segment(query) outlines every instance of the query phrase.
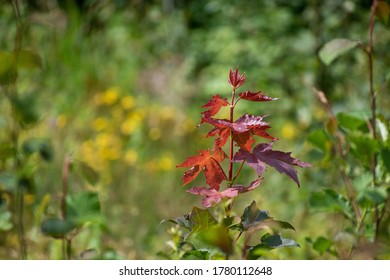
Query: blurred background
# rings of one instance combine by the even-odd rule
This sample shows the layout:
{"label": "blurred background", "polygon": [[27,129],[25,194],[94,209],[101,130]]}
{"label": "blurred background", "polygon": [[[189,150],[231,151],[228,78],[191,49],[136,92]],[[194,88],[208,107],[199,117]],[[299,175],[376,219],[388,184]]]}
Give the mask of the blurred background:
{"label": "blurred background", "polygon": [[[324,236],[331,239],[343,221],[338,214],[312,212],[308,204],[310,194],[323,188],[338,187],[341,181],[330,158],[308,141],[314,130],[324,126],[328,115],[312,92],[314,87],[324,91],[336,110],[355,111],[369,109],[369,88],[366,55],[362,52],[351,52],[327,67],[318,59],[318,50],[333,38],[348,38],[367,42],[371,1],[365,0],[311,1],[207,0],[100,0],[28,0],[19,1],[20,17],[26,24],[22,33],[21,46],[38,54],[42,61],[42,68],[19,72],[16,88],[25,98],[24,109],[29,111],[28,119],[33,119],[34,125],[20,133],[20,141],[34,136],[51,142],[52,161],[33,163],[35,176],[31,190],[25,198],[26,232],[30,259],[56,259],[61,257],[61,244],[41,234],[40,223],[43,214],[57,214],[60,199],[62,166],[66,155],[85,162],[97,171],[99,179],[95,185],[70,176],[70,188],[73,192],[82,189],[99,191],[103,223],[87,225],[74,241],[73,247],[80,251],[95,249],[103,258],[156,259],[158,252],[166,250],[168,224],[159,222],[189,213],[194,204],[201,207],[201,199],[185,192],[181,179],[184,169],[175,169],[185,158],[211,146],[212,140],[203,137],[211,128],[206,124],[197,128],[203,106],[213,95],[230,96],[230,87],[227,81],[229,70],[237,67],[248,76],[243,89],[260,90],[280,100],[266,103],[240,103],[237,114],[269,115],[267,119],[271,124],[270,134],[280,139],[275,148],[292,153],[297,158],[313,164],[313,168],[299,170],[300,189],[288,178],[271,169],[267,171],[261,187],[240,197],[235,205],[238,213],[254,199],[260,208],[269,210],[273,217],[290,222],[297,229],[291,235],[302,248],[283,249],[274,254],[273,258],[290,259],[334,258],[331,254],[319,254],[306,239]],[[0,5],[0,51],[7,52],[14,50],[18,31],[17,21],[10,1],[2,1]],[[375,61],[375,77],[382,82],[389,77],[389,28],[379,24],[375,28],[374,41],[379,59]],[[18,259],[16,227],[11,225],[13,217],[3,213],[0,224],[0,259]],[[0,95],[0,140],[5,144],[7,137],[6,128],[10,107]],[[10,178],[3,161],[0,177],[0,186],[5,190]],[[388,100],[378,97],[379,109],[389,107]],[[254,172],[246,169],[247,183],[253,180]]]}

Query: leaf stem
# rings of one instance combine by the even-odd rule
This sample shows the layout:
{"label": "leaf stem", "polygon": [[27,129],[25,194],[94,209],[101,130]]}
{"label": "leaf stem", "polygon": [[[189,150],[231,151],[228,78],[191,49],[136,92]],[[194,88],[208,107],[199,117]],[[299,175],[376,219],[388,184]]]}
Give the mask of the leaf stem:
{"label": "leaf stem", "polygon": [[[231,187],[232,185],[233,173],[233,163],[232,161],[234,153],[233,133],[231,130],[230,134],[229,153],[229,164],[228,183],[228,187]],[[235,87],[232,91],[230,110],[230,122],[233,123],[234,119],[234,110],[235,106],[234,102],[235,96]]]}
{"label": "leaf stem", "polygon": [[[70,167],[72,160],[71,156],[66,156],[63,163],[62,178],[62,187],[61,208],[61,215],[63,220],[66,221],[67,219],[67,210],[66,199],[68,191],[68,182]],[[63,250],[64,258],[70,260],[71,258],[71,239],[70,239],[65,236],[63,238]]]}

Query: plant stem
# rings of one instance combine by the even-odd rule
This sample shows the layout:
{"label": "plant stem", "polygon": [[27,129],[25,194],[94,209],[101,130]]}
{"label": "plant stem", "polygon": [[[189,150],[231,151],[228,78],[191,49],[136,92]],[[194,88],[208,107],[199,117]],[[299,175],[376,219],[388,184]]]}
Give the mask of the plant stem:
{"label": "plant stem", "polygon": [[[66,156],[63,163],[62,178],[62,187],[61,208],[61,214],[64,221],[68,220],[67,219],[67,210],[66,199],[68,191],[68,183],[69,171],[71,163],[71,158],[70,156]],[[65,237],[63,237],[63,242],[64,258],[68,259],[69,261],[71,258],[71,239],[69,239]]]}
{"label": "plant stem", "polygon": [[[233,182],[232,183],[233,177],[233,163],[232,161],[234,153],[233,133],[231,130],[230,134],[229,153],[230,151],[229,158],[229,164],[228,183],[228,187],[231,187]],[[235,96],[235,89],[233,89],[232,93],[230,111],[230,122],[233,123],[234,119],[234,110],[235,106],[234,102]]]}
{"label": "plant stem", "polygon": [[[371,116],[370,125],[370,129],[373,140],[376,141],[377,139],[376,124],[376,96],[374,88],[374,84],[373,49],[373,34],[375,22],[375,15],[377,4],[377,0],[373,0],[371,7],[370,21],[369,32],[369,46],[366,52],[368,57],[369,71],[369,80],[370,100]],[[378,240],[380,224],[382,216],[379,213],[379,206],[375,205],[374,221],[375,223],[375,232],[374,241],[377,242]],[[377,156],[374,152],[371,162],[372,186],[375,188],[377,185],[376,178]]]}
{"label": "plant stem", "polygon": [[[233,137],[233,133],[231,130],[230,134],[229,151],[229,167],[227,185],[228,188],[232,187],[233,183],[233,164],[232,160],[234,155],[234,146]],[[230,115],[229,119],[232,124],[234,120],[234,110],[235,106],[234,102],[235,96],[235,89],[232,90],[232,91],[230,107]],[[233,206],[234,199],[231,199],[228,203],[228,204],[225,208],[225,213],[226,217],[229,217]]]}

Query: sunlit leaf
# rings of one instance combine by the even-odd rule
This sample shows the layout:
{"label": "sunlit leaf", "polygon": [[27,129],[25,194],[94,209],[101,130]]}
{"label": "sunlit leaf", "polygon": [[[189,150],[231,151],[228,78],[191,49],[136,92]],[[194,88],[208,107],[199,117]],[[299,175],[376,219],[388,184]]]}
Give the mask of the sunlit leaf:
{"label": "sunlit leaf", "polygon": [[264,94],[262,94],[262,91],[256,92],[251,92],[249,90],[239,94],[239,97],[242,99],[251,101],[260,102],[271,101],[279,99],[277,98],[272,98]]}
{"label": "sunlit leaf", "polygon": [[360,130],[364,132],[368,131],[367,127],[367,123],[369,118],[368,114],[364,112],[355,112],[351,113],[339,112],[336,117],[339,125],[343,128],[350,130]]}
{"label": "sunlit leaf", "polygon": [[206,117],[202,117],[202,122],[208,123],[216,127],[208,133],[206,137],[214,136],[218,134],[219,137],[215,140],[215,147],[220,148],[224,146],[230,137],[231,133],[233,134],[233,141],[240,147],[246,150],[250,151],[255,141],[252,136],[255,135],[272,140],[276,140],[276,138],[272,137],[267,131],[270,127],[268,123],[264,122],[263,120],[265,116],[254,116],[249,114],[245,114],[233,122],[225,119],[218,119]]}
{"label": "sunlit leaf", "polygon": [[194,207],[189,215],[189,219],[190,219],[193,225],[191,232],[191,234],[205,230],[214,225],[218,222],[216,220],[213,216],[208,210],[204,210],[197,207]]}
{"label": "sunlit leaf", "polygon": [[323,63],[327,65],[331,64],[335,59],[353,49],[361,45],[361,43],[362,42],[353,40],[340,38],[342,39],[335,39],[327,43],[321,48],[319,52],[319,56]]}
{"label": "sunlit leaf", "polygon": [[297,170],[292,166],[306,167],[310,167],[312,166],[308,163],[303,162],[295,158],[291,157],[291,153],[287,153],[279,151],[272,150],[273,141],[269,143],[263,143],[256,146],[251,153],[243,149],[241,149],[234,155],[233,162],[241,161],[245,160],[245,163],[256,171],[259,177],[263,175],[267,165],[271,166],[281,173],[283,173],[290,177],[300,188],[300,185],[297,174]]}
{"label": "sunlit leaf", "polygon": [[226,254],[230,254],[232,252],[233,246],[232,239],[229,235],[227,228],[220,224],[216,225],[214,225],[199,233],[197,236],[199,240],[206,244],[212,248],[217,248]]}
{"label": "sunlit leaf", "polygon": [[89,191],[84,191],[67,196],[66,200],[68,212],[68,219],[72,222],[78,226],[82,226],[84,223],[89,222],[102,223],[103,221],[100,210],[101,209],[99,197],[97,192]]}
{"label": "sunlit leaf", "polygon": [[206,104],[201,107],[204,108],[209,108],[209,109],[201,114],[206,117],[211,117],[218,113],[221,108],[222,107],[227,106],[229,105],[229,101],[228,103],[227,98],[222,98],[217,94],[217,95],[212,97],[214,98],[210,100]]}
{"label": "sunlit leaf", "polygon": [[219,190],[220,185],[222,181],[226,180],[226,176],[224,172],[219,163],[223,161],[228,156],[220,149],[216,149],[212,154],[210,150],[206,150],[200,151],[199,155],[188,157],[184,162],[176,167],[189,167],[190,169],[186,171],[182,178],[183,182],[184,182],[183,186],[189,183],[195,179],[203,169],[206,179],[206,183],[215,190]]}

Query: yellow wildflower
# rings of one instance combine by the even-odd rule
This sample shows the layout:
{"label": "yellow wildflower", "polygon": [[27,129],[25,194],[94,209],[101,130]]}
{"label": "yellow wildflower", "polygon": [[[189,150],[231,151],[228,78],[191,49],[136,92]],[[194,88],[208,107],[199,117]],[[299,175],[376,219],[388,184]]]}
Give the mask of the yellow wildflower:
{"label": "yellow wildflower", "polygon": [[138,158],[138,154],[136,150],[132,149],[131,149],[127,151],[126,152],[124,158],[125,162],[129,165],[132,166],[136,164]]}
{"label": "yellow wildflower", "polygon": [[284,124],[281,131],[282,135],[282,137],[288,140],[290,139],[294,139],[296,136],[296,130],[293,124],[289,123],[285,123],[287,124]]}
{"label": "yellow wildflower", "polygon": [[101,131],[108,127],[108,122],[105,118],[101,117],[99,117],[94,120],[93,119],[92,125],[93,129],[97,130],[95,131]]}
{"label": "yellow wildflower", "polygon": [[119,90],[117,87],[113,87],[108,89],[103,93],[102,100],[102,102],[107,105],[111,105],[115,103],[118,99],[119,94]]}
{"label": "yellow wildflower", "polygon": [[135,103],[134,100],[135,99],[131,96],[125,96],[121,98],[121,102],[122,108],[127,110],[133,108]]}

